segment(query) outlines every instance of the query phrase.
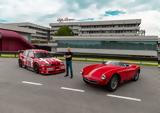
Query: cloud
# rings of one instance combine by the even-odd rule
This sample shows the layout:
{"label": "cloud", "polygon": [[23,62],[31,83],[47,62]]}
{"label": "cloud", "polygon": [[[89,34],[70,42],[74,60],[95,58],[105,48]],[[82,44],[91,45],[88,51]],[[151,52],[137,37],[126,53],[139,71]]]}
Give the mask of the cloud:
{"label": "cloud", "polygon": [[116,16],[121,14],[125,14],[126,12],[118,10],[108,10],[107,12],[106,10],[104,16]]}
{"label": "cloud", "polygon": [[94,18],[83,18],[85,19],[80,19],[76,21],[82,21],[80,22],[87,21],[94,21],[96,19]]}
{"label": "cloud", "polygon": [[120,0],[0,0],[0,22],[24,22],[28,21],[47,26],[52,22],[56,22],[57,18],[62,17],[66,17],[73,18],[80,21],[85,21],[106,20],[131,19],[135,19],[139,18],[142,19],[142,26],[141,24],[142,29],[145,29],[147,34],[150,35],[159,35],[160,37],[160,21],[159,23],[160,17],[160,10],[159,3],[160,5],[160,0],[153,0],[149,1],[143,0],[126,0],[128,1]]}

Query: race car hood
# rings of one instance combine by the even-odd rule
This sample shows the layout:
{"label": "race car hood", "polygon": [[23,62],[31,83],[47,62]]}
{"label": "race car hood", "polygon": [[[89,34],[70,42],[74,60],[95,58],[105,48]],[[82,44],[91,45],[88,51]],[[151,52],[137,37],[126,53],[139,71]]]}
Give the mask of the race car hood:
{"label": "race car hood", "polygon": [[52,64],[57,65],[61,63],[62,61],[56,58],[39,58],[39,62],[41,62],[41,64]]}
{"label": "race car hood", "polygon": [[94,66],[87,69],[88,68],[84,69],[84,76],[88,77],[92,77],[93,79],[93,77],[98,79],[99,78],[103,75],[101,74],[106,74],[112,71],[118,70],[119,69],[123,67],[118,66],[108,65],[102,64],[97,65],[95,66],[94,64]]}

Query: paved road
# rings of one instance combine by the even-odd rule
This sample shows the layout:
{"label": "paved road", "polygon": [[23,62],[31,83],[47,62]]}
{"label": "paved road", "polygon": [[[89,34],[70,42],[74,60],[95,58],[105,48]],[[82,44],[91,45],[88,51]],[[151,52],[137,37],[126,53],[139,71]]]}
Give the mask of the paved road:
{"label": "paved road", "polygon": [[87,65],[91,63],[78,62],[74,62],[74,79],[67,78],[63,78],[64,74],[60,74],[49,76],[42,76],[34,73],[34,72],[19,68],[17,65],[16,59],[0,59],[0,113],[160,113],[160,73],[157,67],[142,67],[141,77],[139,81],[135,82],[130,82],[119,87],[117,91],[113,93],[108,92],[105,88],[98,87],[89,85],[87,85],[83,82],[81,77],[79,73],[82,67]]}

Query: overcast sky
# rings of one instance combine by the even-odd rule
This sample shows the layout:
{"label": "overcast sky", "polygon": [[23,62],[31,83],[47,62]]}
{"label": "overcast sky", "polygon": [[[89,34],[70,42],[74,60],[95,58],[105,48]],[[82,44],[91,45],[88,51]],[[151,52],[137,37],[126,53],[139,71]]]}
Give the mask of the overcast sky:
{"label": "overcast sky", "polygon": [[0,0],[0,23],[15,22],[32,22],[43,25],[48,26],[48,24],[52,22],[56,22],[57,18],[62,17],[67,17],[75,19],[79,21],[88,21],[103,20],[107,20],[128,19],[142,19],[141,29],[145,29],[148,36],[149,35],[159,35],[160,37],[160,0]]}

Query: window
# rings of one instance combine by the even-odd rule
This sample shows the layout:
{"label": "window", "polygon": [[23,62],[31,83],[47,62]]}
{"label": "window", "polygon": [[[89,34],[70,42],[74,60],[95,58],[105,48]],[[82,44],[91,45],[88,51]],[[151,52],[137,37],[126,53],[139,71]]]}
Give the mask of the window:
{"label": "window", "polygon": [[146,41],[104,41],[88,40],[60,40],[62,41],[57,41],[59,49],[60,48],[64,48],[68,47],[75,48],[83,48],[98,49],[114,49],[129,50],[156,50],[156,40],[155,42],[153,41],[148,41],[150,42]]}
{"label": "window", "polygon": [[29,50],[28,52],[27,50],[23,52],[24,57],[25,56],[28,56]]}
{"label": "window", "polygon": [[34,55],[32,51],[31,51],[28,53],[28,57],[34,57]]}

